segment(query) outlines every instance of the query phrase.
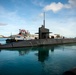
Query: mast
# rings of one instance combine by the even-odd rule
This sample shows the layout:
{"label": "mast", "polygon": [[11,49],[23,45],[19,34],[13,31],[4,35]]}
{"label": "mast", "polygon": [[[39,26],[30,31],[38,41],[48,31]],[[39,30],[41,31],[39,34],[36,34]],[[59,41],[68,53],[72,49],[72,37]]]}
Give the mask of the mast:
{"label": "mast", "polygon": [[45,11],[43,14],[43,24],[45,28]]}

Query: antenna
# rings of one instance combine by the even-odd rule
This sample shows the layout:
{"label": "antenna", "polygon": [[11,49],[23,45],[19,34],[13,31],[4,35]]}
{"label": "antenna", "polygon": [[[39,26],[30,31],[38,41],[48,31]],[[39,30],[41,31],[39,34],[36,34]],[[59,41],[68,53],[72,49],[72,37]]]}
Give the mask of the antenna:
{"label": "antenna", "polygon": [[45,28],[45,13],[44,11],[43,18],[43,24]]}

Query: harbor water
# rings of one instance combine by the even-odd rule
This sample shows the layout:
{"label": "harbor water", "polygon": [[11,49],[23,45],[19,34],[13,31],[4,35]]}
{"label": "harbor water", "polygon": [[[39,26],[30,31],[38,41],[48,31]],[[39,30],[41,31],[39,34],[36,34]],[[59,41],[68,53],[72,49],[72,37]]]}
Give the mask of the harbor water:
{"label": "harbor water", "polygon": [[[0,52],[0,75],[62,75],[63,73],[64,72],[71,69],[76,67],[76,44],[68,44],[64,45],[58,45],[38,47],[22,48],[6,49],[1,49]],[[0,38],[0,43],[4,44],[6,39]]]}

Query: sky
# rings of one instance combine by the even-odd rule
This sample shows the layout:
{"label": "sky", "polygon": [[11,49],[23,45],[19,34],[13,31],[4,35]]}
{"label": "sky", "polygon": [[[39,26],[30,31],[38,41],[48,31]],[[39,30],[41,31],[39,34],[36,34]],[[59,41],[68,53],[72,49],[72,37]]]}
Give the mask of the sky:
{"label": "sky", "polygon": [[38,32],[38,28],[42,26],[40,25],[43,25],[43,12],[45,12],[45,21],[46,19],[45,26],[47,29],[48,27],[51,33],[52,31],[52,35],[55,34],[60,34],[61,36],[70,37],[76,37],[76,0],[0,0],[0,35],[8,36],[12,34],[12,35],[17,34],[18,34],[19,30],[19,29],[23,29],[27,30],[32,34],[36,33]]}

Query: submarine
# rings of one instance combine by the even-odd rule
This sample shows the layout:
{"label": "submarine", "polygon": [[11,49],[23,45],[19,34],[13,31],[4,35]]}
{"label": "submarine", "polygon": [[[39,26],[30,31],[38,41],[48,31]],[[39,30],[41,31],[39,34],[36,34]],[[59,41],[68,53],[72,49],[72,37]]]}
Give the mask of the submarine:
{"label": "submarine", "polygon": [[4,44],[0,44],[0,49],[12,48],[16,48],[27,47],[42,46],[44,46],[51,45],[49,46],[54,45],[67,44],[76,43],[76,38],[59,38],[59,39],[52,37],[53,38],[49,38],[49,34],[52,33],[48,31],[50,30],[46,28],[45,25],[45,14],[44,12],[44,17],[43,24],[40,28],[39,26],[38,33],[35,33],[39,35],[37,36],[40,38],[36,39],[38,38],[26,40],[18,41],[16,43],[16,41]]}

